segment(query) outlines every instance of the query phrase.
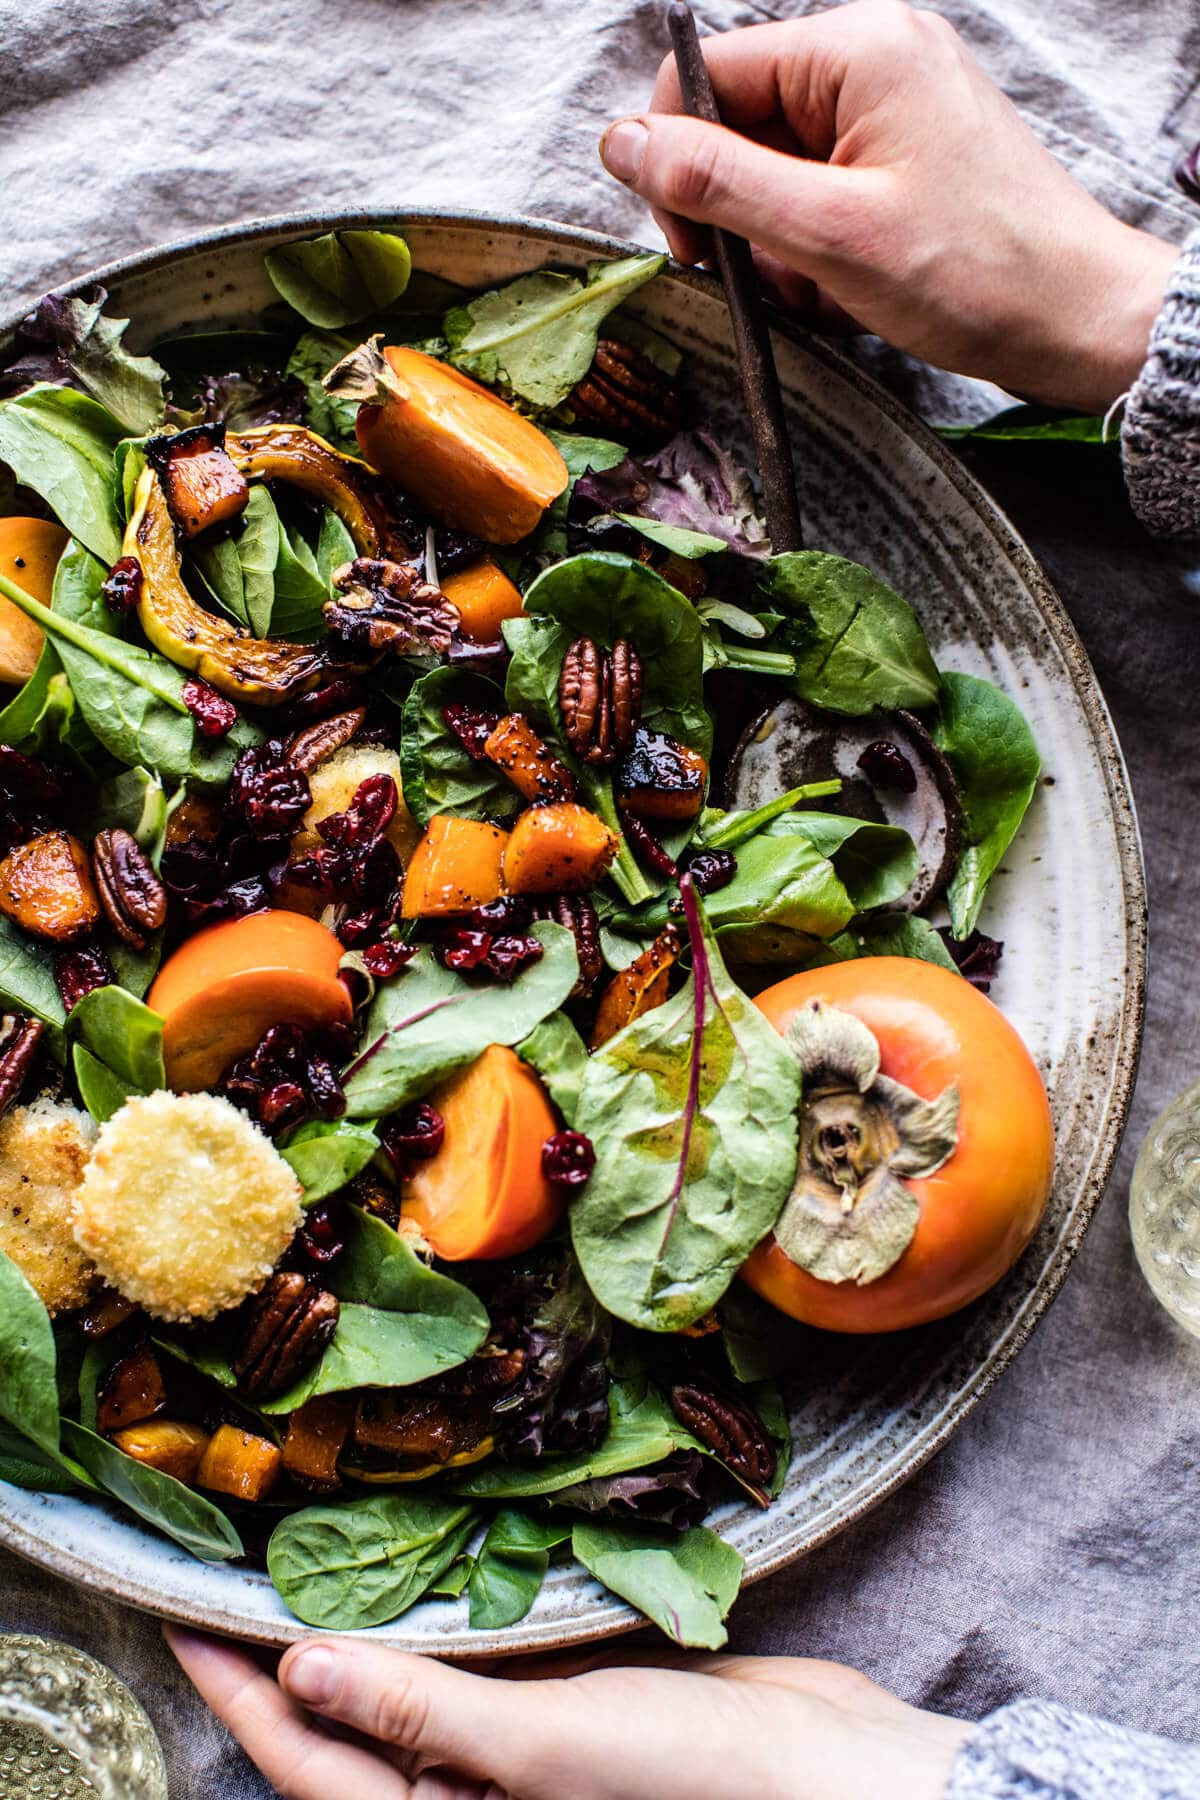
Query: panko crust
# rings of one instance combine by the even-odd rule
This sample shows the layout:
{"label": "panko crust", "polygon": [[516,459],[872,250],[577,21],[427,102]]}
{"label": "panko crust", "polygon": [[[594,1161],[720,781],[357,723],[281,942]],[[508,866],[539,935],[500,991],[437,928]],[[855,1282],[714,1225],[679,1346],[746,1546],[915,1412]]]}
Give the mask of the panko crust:
{"label": "panko crust", "polygon": [[266,1136],[226,1099],[210,1094],[177,1094],[162,1091],[129,1100],[102,1126],[78,1196],[74,1222],[75,1241],[112,1287],[156,1317],[175,1322],[211,1319],[236,1305],[265,1282],[303,1219],[300,1183]]}
{"label": "panko crust", "polygon": [[98,1283],[97,1270],[73,1238],[72,1223],[77,1196],[95,1136],[95,1126],[89,1115],[66,1103],[45,1097],[12,1109],[0,1119],[0,1248],[18,1265],[52,1315],[83,1306]]}

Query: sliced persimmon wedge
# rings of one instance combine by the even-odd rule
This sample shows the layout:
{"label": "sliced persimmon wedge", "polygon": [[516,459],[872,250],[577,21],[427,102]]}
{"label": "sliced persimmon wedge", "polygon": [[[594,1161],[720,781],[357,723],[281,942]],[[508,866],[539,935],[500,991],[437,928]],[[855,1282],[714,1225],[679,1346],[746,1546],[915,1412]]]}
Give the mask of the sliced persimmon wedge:
{"label": "sliced persimmon wedge", "polygon": [[[67,532],[55,522],[31,517],[13,516],[0,518],[0,572],[48,607],[51,602],[54,579],[59,559],[69,540]],[[34,672],[44,641],[43,629],[6,598],[0,597],[0,682],[23,685]]]}
{"label": "sliced persimmon wedge", "polygon": [[483,1055],[433,1091],[427,1098],[445,1120],[445,1138],[436,1156],[419,1164],[403,1191],[402,1215],[414,1224],[437,1255],[448,1261],[497,1258],[518,1254],[543,1238],[558,1222],[563,1204],[541,1169],[542,1146],[558,1129],[548,1098],[537,1077],[512,1049],[492,1045]]}
{"label": "sliced persimmon wedge", "polygon": [[254,1048],[271,1025],[287,1022],[312,1031],[352,1020],[350,992],[337,973],[343,948],[327,927],[302,914],[278,909],[267,909],[207,927],[181,945],[163,966],[147,997],[147,1004],[164,1019],[164,1055],[168,1084],[177,1093],[212,1089],[233,1060]]}

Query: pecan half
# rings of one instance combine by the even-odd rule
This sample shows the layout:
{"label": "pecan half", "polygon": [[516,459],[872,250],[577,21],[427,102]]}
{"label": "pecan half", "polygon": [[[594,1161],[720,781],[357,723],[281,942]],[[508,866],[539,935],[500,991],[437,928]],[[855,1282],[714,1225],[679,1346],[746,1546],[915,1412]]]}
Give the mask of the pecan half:
{"label": "pecan half", "polygon": [[167,908],[166,890],[147,857],[131,833],[120,826],[98,832],[92,845],[92,874],[102,908],[115,933],[132,948],[139,951],[145,948],[148,938],[165,924]]}
{"label": "pecan half", "polygon": [[341,1308],[335,1295],[311,1282],[300,1272],[276,1272],[249,1304],[233,1365],[241,1394],[252,1400],[268,1399],[280,1394],[316,1361],[333,1337]]}
{"label": "pecan half", "polygon": [[358,557],[334,575],[335,597],[323,605],[323,616],[330,635],[345,651],[373,654],[446,654],[458,623],[458,614],[439,591],[424,581],[415,565]]}
{"label": "pecan half", "polygon": [[366,717],[366,708],[361,706],[322,719],[296,733],[285,748],[287,760],[307,775],[339,750],[351,742],[361,727]]}
{"label": "pecan half", "polygon": [[19,1097],[45,1034],[43,1022],[17,1014],[5,1014],[0,1022],[0,1115],[7,1111]]}
{"label": "pecan half", "polygon": [[776,1453],[765,1427],[756,1412],[743,1401],[687,1382],[670,1387],[668,1398],[676,1416],[687,1429],[726,1466],[764,1508],[769,1502],[769,1488],[776,1472]]}
{"label": "pecan half", "polygon": [[579,969],[578,978],[570,997],[588,995],[605,967],[601,946],[599,918],[591,900],[585,893],[563,894],[538,897],[533,904],[533,918],[555,922],[571,932],[575,940]]}
{"label": "pecan half", "polygon": [[559,680],[559,701],[569,745],[584,762],[605,767],[633,745],[641,711],[643,684],[642,662],[634,646],[627,639],[618,639],[610,652],[602,649],[592,640],[583,636],[570,645],[562,663]]}
{"label": "pecan half", "polygon": [[679,399],[670,378],[651,361],[629,345],[613,339],[600,339],[591,368],[573,391],[569,403],[578,422],[600,427],[620,440],[638,445],[660,443],[679,429],[681,414]]}

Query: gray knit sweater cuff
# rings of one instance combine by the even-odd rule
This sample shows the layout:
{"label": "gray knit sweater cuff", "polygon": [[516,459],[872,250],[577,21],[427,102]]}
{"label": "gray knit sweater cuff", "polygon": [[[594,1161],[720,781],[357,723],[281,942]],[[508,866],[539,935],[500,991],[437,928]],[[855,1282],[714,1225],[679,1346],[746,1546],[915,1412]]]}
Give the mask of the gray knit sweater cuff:
{"label": "gray knit sweater cuff", "polygon": [[1200,1748],[1117,1727],[1042,1700],[1022,1699],[998,1710],[975,1729],[960,1749],[943,1800],[1200,1800]]}
{"label": "gray knit sweater cuff", "polygon": [[1126,481],[1135,511],[1150,530],[1162,535],[1200,534],[1200,230],[1190,236],[1171,276],[1163,304],[1152,331],[1147,361],[1128,398],[1122,430],[1122,449]]}

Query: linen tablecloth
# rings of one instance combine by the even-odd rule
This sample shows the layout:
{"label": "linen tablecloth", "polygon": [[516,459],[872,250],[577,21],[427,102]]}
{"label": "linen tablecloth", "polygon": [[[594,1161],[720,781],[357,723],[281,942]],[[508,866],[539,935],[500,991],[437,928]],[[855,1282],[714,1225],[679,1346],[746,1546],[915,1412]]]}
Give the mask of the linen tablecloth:
{"label": "linen tablecloth", "polygon": [[[974,1718],[1019,1693],[1039,1694],[1155,1732],[1196,1736],[1200,1346],[1174,1328],[1144,1288],[1130,1253],[1125,1210],[1131,1159],[1154,1113],[1200,1072],[1200,959],[1196,956],[1197,822],[1200,817],[1200,550],[1152,545],[1130,516],[1112,457],[1020,447],[970,453],[973,465],[1044,561],[1089,649],[1124,745],[1141,815],[1152,905],[1152,968],[1144,1059],[1124,1155],[1068,1282],[1029,1347],[934,1463],[860,1524],[800,1564],[746,1592],[731,1618],[731,1643],[742,1651],[805,1653],[848,1661],[919,1704]],[[665,39],[660,0],[145,0],[0,0],[0,311],[115,255],[238,219],[306,208],[453,205],[512,209],[658,242],[642,206],[603,175],[595,145],[608,119],[644,104]],[[1191,0],[947,0],[941,7],[1052,148],[1117,212],[1177,240],[1200,215],[1170,185],[1173,156],[1200,136],[1200,19]],[[0,1558],[0,1629],[31,1629],[77,1642],[111,1664],[142,1697],[168,1750],[174,1800],[258,1800],[271,1791],[177,1675],[152,1621],[79,1592],[12,1558]],[[873,365],[935,419],[974,404],[966,392],[878,352]],[[718,30],[808,11],[804,0],[699,5],[703,25]]]}

